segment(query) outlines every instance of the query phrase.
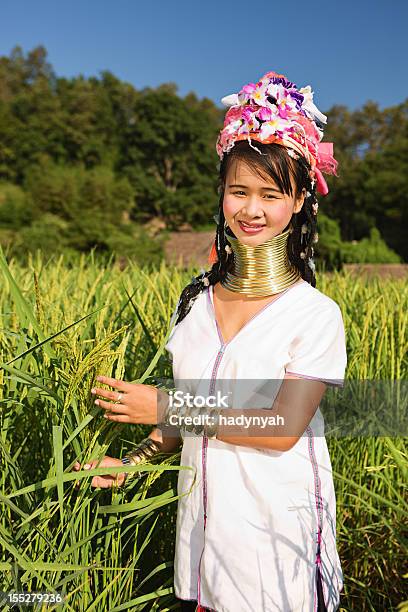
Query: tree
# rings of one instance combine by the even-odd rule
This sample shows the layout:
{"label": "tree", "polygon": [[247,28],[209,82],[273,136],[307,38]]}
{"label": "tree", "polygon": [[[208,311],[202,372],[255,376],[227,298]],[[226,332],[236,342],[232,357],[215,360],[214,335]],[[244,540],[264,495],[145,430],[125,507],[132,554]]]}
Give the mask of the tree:
{"label": "tree", "polygon": [[[120,236],[128,236],[127,248],[131,248],[133,236],[131,227],[159,217],[169,229],[176,229],[185,221],[193,226],[211,224],[218,205],[217,180],[218,158],[214,146],[226,111],[207,98],[200,99],[191,91],[183,98],[179,96],[177,84],[171,82],[138,91],[129,83],[122,82],[109,71],[102,71],[100,77],[58,78],[48,60],[46,48],[38,46],[26,54],[16,45],[8,57],[0,57],[0,198],[8,193],[0,215],[0,224],[6,233],[18,232],[18,218],[26,228],[35,225],[33,242],[41,241],[38,226],[43,218],[57,232],[67,223],[72,248],[83,250],[96,243],[100,249],[109,249],[109,241],[103,236],[116,234],[115,245],[120,244]],[[375,227],[388,244],[406,259],[408,255],[405,237],[407,214],[408,100],[400,105],[381,110],[375,102],[369,101],[360,109],[353,111],[338,104],[328,111],[328,124],[324,140],[335,142],[335,157],[339,160],[339,177],[328,177],[330,192],[322,201],[323,222],[330,237],[338,243],[367,240],[377,244]],[[320,247],[326,259],[343,260],[336,247],[330,256],[330,244],[325,247],[323,233]],[[349,253],[358,253],[362,249],[352,248]]]}
{"label": "tree", "polygon": [[[218,127],[211,115],[189,105],[171,92],[164,90],[153,91],[149,89],[140,94],[134,109],[134,114],[124,132],[118,169],[127,176],[135,191],[136,197],[136,207],[132,218],[146,220],[154,214],[165,219],[169,226],[177,227],[181,222],[194,219],[201,222],[210,218],[216,205],[216,154],[211,145],[215,140]],[[189,190],[193,193],[188,197]]]}

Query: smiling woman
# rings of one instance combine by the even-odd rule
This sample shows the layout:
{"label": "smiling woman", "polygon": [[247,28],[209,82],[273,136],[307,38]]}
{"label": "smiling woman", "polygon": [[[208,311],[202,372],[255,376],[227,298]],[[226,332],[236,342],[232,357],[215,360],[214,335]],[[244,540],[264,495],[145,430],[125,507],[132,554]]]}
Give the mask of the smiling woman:
{"label": "smiling woman", "polygon": [[[281,406],[296,415],[296,426],[283,434],[277,430],[266,435],[240,434],[220,425],[215,436],[183,436],[182,464],[195,467],[201,485],[179,500],[177,524],[175,567],[175,591],[184,609],[213,610],[219,612],[265,610],[322,612],[338,610],[343,575],[336,547],[336,510],[331,468],[319,403],[328,385],[342,386],[347,360],[343,321],[339,305],[316,289],[313,244],[316,240],[317,192],[328,193],[321,169],[334,173],[336,168],[331,146],[320,143],[325,117],[314,106],[310,87],[300,89],[281,75],[272,72],[223,101],[230,106],[216,145],[220,160],[219,207],[216,238],[209,259],[213,266],[183,290],[175,314],[177,323],[166,347],[172,355],[174,377],[178,380],[210,381],[210,391],[218,384],[255,380],[265,391],[274,415]],[[232,411],[245,408],[242,395],[233,389]],[[179,495],[191,487],[188,474],[179,476]],[[269,381],[282,383],[277,395],[268,386]]]}
{"label": "smiling woman", "polygon": [[[211,269],[197,276],[182,292],[172,318],[173,326],[166,348],[172,356],[174,380],[181,389],[186,380],[192,395],[215,395],[216,389],[229,398],[229,409],[219,409],[214,424],[178,428],[183,444],[180,464],[194,468],[179,472],[174,589],[183,610],[212,610],[218,612],[333,612],[338,609],[342,584],[342,571],[336,547],[336,503],[330,461],[319,404],[328,385],[342,387],[347,360],[343,320],[339,306],[316,288],[312,244],[316,240],[317,192],[328,193],[320,170],[336,171],[331,146],[321,144],[323,116],[314,105],[310,87],[299,89],[282,75],[270,72],[257,82],[222,100],[230,106],[216,145],[221,160],[218,220],[214,246],[210,254]],[[154,388],[106,379],[107,384],[116,384],[115,391],[95,390],[114,403],[102,401],[101,408],[109,408],[112,421],[160,423]],[[226,425],[221,418],[241,415],[268,420],[269,429]],[[107,464],[121,460],[106,457]],[[280,413],[285,419],[275,427]],[[188,412],[182,406],[179,416]],[[157,428],[149,436],[157,437]]]}
{"label": "smiling woman", "polygon": [[[255,246],[285,231],[294,214],[298,214],[303,206],[306,195],[305,176],[299,172],[300,165],[295,166],[283,147],[276,145],[265,145],[264,158],[260,164],[259,154],[253,151],[246,142],[237,143],[234,153],[230,154],[226,170],[226,184],[223,203],[223,209],[226,223],[235,236],[244,244]],[[258,238],[247,240],[245,236],[255,236]]]}

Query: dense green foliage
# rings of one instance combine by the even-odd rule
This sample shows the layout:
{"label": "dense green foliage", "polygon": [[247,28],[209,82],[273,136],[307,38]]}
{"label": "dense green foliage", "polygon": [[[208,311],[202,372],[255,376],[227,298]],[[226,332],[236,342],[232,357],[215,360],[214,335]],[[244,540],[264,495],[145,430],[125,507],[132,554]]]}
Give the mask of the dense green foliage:
{"label": "dense green foliage", "polygon": [[[114,265],[96,265],[93,258],[82,255],[73,268],[62,256],[52,262],[29,256],[29,267],[22,267],[14,260],[7,262],[0,249],[0,274],[3,290],[0,294],[0,310],[3,314],[0,336],[0,456],[1,471],[0,554],[1,590],[57,591],[67,595],[66,611],[78,612],[106,610],[165,611],[178,609],[173,594],[173,562],[179,453],[144,468],[142,481],[132,481],[122,490],[91,489],[89,471],[70,472],[75,459],[84,462],[108,454],[117,458],[151,430],[151,426],[129,426],[104,420],[90,392],[98,374],[149,384],[171,375],[171,365],[163,348],[168,336],[170,317],[181,291],[196,270],[182,271],[162,264],[158,269],[147,270],[131,264],[121,273]],[[338,546],[346,583],[339,612],[395,610],[404,589],[403,568],[406,552],[406,535],[403,529],[408,513],[404,492],[408,462],[404,438],[362,437],[328,438],[336,492]],[[346,330],[348,361],[346,376],[348,380],[402,380],[407,378],[407,356],[408,290],[405,280],[367,280],[336,272],[332,275],[317,275],[317,288],[340,304]],[[79,491],[72,485],[76,478],[82,482]],[[123,468],[99,468],[102,473]]]}
{"label": "dense green foliage", "polygon": [[[48,253],[95,250],[104,253],[114,252],[140,262],[160,260],[166,232],[153,240],[144,225],[153,219],[160,219],[168,230],[176,229],[184,222],[196,227],[212,223],[218,204],[216,139],[225,111],[206,98],[199,100],[193,92],[183,97],[177,96],[177,86],[171,83],[138,91],[131,84],[121,81],[108,71],[102,71],[99,78],[78,76],[70,79],[57,77],[41,45],[25,55],[18,45],[6,56],[0,57],[0,242],[11,255],[27,258],[27,253],[39,248]],[[391,262],[408,259],[405,231],[408,221],[408,175],[405,168],[408,148],[407,103],[381,111],[373,102],[354,112],[335,106],[327,112],[329,119],[325,140],[334,140],[336,156],[340,162],[338,179],[329,178],[331,192],[321,203],[318,224],[321,242],[316,246],[316,257],[331,266],[346,261]],[[350,241],[367,241],[356,248],[350,248]],[[369,236],[371,228],[378,228],[380,235]]]}

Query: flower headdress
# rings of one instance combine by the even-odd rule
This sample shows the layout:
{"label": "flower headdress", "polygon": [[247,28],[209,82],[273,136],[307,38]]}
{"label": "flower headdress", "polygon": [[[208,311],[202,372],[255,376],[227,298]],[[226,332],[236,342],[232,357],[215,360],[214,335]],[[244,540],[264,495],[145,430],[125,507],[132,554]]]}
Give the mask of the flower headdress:
{"label": "flower headdress", "polygon": [[304,156],[311,166],[311,178],[315,180],[317,191],[323,195],[328,194],[328,186],[321,172],[336,174],[337,162],[333,156],[333,143],[321,143],[323,136],[323,127],[328,118],[319,111],[313,102],[313,93],[310,86],[299,89],[283,75],[268,71],[256,84],[250,83],[244,86],[238,93],[223,97],[221,101],[224,105],[230,107],[226,114],[223,127],[217,139],[216,149],[221,161],[225,152],[229,152],[237,141],[247,139],[251,147],[260,152],[258,148],[252,145],[252,139],[266,144],[275,143],[285,146],[292,157],[297,157],[297,153]]}

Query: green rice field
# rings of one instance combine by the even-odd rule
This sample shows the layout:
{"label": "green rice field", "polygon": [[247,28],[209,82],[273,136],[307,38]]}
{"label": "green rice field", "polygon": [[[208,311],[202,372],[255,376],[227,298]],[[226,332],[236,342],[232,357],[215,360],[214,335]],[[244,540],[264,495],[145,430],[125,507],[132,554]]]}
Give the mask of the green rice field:
{"label": "green rice field", "polygon": [[[70,264],[61,257],[44,261],[37,251],[24,269],[0,252],[0,330],[1,486],[0,547],[1,591],[56,592],[65,598],[62,609],[72,612],[178,610],[173,591],[173,563],[178,469],[180,453],[164,456],[143,467],[141,480],[133,479],[123,488],[104,490],[91,488],[89,471],[72,472],[73,463],[107,455],[119,457],[149,432],[152,427],[106,422],[90,391],[98,374],[151,385],[157,377],[171,377],[171,364],[164,348],[169,331],[169,321],[181,291],[198,269],[183,270],[164,264],[157,268],[140,267],[130,264],[123,271],[112,261],[99,264],[91,253]],[[408,611],[406,551],[408,507],[406,489],[408,469],[406,437],[358,437],[328,438],[337,500],[337,528],[338,548],[345,580],[340,611]],[[347,379],[402,380],[407,378],[408,285],[404,279],[364,279],[345,272],[318,276],[316,287],[336,301],[342,309],[348,348]],[[121,468],[98,468],[95,473],[118,472]],[[38,602],[33,610],[58,609]]]}

